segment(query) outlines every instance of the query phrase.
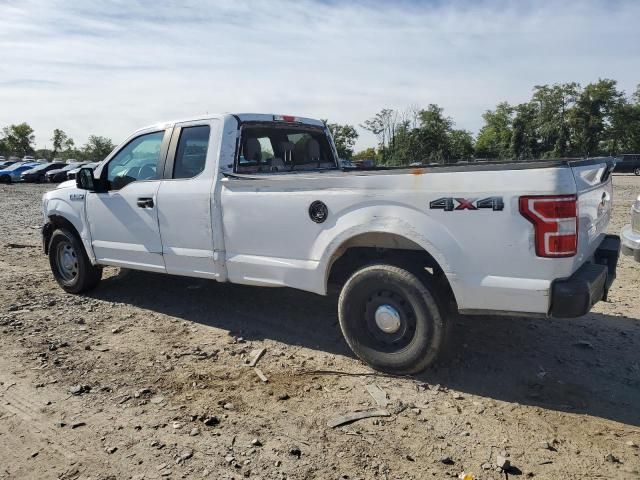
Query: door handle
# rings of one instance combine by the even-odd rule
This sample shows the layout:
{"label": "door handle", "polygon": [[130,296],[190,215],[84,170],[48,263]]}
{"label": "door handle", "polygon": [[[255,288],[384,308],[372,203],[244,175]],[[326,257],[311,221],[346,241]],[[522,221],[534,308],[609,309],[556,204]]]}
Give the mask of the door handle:
{"label": "door handle", "polygon": [[138,198],[137,201],[137,206],[141,208],[153,208],[154,206],[154,202],[152,198]]}

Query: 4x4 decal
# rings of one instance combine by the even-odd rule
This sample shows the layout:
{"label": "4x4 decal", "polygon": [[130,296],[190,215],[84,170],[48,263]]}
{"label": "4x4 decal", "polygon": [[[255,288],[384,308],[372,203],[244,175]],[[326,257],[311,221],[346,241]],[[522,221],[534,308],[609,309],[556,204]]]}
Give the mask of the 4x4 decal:
{"label": "4x4 decal", "polygon": [[491,209],[494,211],[502,211],[504,207],[503,197],[495,196],[481,199],[473,198],[468,198],[444,197],[431,201],[429,205],[430,209],[443,209],[444,211],[465,210]]}

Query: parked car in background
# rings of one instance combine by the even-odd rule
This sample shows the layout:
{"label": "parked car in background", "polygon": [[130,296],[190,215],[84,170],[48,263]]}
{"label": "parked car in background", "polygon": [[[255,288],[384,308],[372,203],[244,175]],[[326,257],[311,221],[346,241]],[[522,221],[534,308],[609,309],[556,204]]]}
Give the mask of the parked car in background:
{"label": "parked car in background", "polygon": [[615,171],[623,173],[633,173],[637,176],[640,176],[640,154],[623,154],[616,157],[616,164]]}
{"label": "parked car in background", "polygon": [[47,182],[56,183],[62,182],[67,180],[67,173],[71,170],[75,169],[85,164],[87,162],[75,162],[67,164],[62,168],[52,170],[46,173],[45,177]]}
{"label": "parked car in background", "polygon": [[36,161],[35,157],[26,155],[22,158],[23,163],[24,162],[36,162]]}
{"label": "parked car in background", "polygon": [[33,168],[39,164],[32,162],[18,162],[0,171],[0,183],[10,183],[20,181],[22,172],[29,170]]}
{"label": "parked car in background", "polygon": [[622,251],[624,254],[633,256],[636,261],[640,262],[640,196],[639,194],[631,208],[631,220],[630,224],[624,226],[621,232],[622,247]]}
{"label": "parked car in background", "polygon": [[68,171],[67,174],[67,178],[68,180],[72,180],[76,178],[76,175],[79,170],[84,167],[94,169],[99,165],[99,162],[91,162],[84,165]]}
{"label": "parked car in background", "polygon": [[51,170],[64,168],[66,164],[62,162],[52,162],[48,163],[40,164],[33,168],[29,170],[25,171],[21,174],[21,180],[27,182],[45,183],[46,179],[45,174]]}
{"label": "parked car in background", "polygon": [[18,162],[14,160],[5,160],[1,162],[0,163],[0,169],[6,168]]}
{"label": "parked car in background", "polygon": [[0,155],[0,163],[5,162],[6,160],[6,158],[2,155]]}

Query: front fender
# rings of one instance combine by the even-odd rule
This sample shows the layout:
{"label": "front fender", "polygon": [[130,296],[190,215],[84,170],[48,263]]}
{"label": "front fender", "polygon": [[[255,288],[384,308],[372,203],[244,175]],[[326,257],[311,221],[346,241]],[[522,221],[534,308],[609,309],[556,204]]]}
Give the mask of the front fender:
{"label": "front fender", "polygon": [[85,248],[87,254],[92,263],[96,263],[91,243],[91,238],[88,226],[85,220],[85,193],[71,192],[69,195],[69,200],[58,198],[48,198],[46,215],[55,225],[55,217],[59,217],[69,222],[74,228],[78,234]]}

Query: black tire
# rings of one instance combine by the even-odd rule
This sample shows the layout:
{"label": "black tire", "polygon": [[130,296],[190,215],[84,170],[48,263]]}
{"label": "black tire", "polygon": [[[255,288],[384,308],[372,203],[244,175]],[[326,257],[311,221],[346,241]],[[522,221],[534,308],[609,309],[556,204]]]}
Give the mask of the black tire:
{"label": "black tire", "polygon": [[68,230],[62,228],[54,231],[51,237],[48,250],[50,266],[54,276],[59,285],[68,293],[78,294],[94,288],[100,280],[102,275],[102,268],[92,265],[85,251],[84,247],[78,237]]}
{"label": "black tire", "polygon": [[37,176],[36,183],[44,183],[45,181],[45,176],[41,174]]}
{"label": "black tire", "polygon": [[638,167],[634,169],[634,173],[636,176],[640,176],[640,167]]}
{"label": "black tire", "polygon": [[[423,282],[417,276],[405,269],[390,265],[372,265],[359,270],[349,278],[341,291],[338,308],[340,326],[348,345],[359,358],[377,370],[395,374],[413,374],[423,371],[435,361],[445,343],[447,326],[442,309],[435,297],[437,290],[429,278],[425,278]],[[385,332],[382,328],[381,324],[389,329]]]}
{"label": "black tire", "polygon": [[11,177],[8,175],[2,175],[4,176],[0,176],[0,183],[12,184],[11,183]]}

